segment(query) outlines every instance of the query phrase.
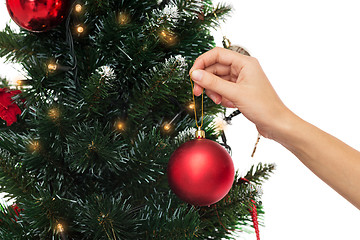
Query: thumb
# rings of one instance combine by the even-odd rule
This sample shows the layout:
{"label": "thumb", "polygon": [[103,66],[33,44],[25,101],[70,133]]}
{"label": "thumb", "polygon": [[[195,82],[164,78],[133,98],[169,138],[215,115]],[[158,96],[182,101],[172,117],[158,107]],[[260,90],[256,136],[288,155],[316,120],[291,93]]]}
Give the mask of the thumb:
{"label": "thumb", "polygon": [[204,70],[200,70],[198,69],[193,71],[190,75],[192,80],[200,86],[206,89],[211,90],[215,92],[232,101],[235,100],[236,96],[239,94],[237,84],[221,78],[211,73]]}

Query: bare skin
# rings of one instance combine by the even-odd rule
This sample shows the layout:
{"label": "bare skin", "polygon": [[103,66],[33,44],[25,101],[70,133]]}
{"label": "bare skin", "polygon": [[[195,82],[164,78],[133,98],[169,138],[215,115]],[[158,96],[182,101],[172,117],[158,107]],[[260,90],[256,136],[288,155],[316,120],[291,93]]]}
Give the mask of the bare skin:
{"label": "bare skin", "polygon": [[190,71],[190,75],[195,83],[194,90],[195,95],[199,96],[204,89],[209,97],[217,104],[221,104],[226,107],[239,109],[245,117],[255,124],[260,134],[265,137],[276,141],[288,149],[306,166],[320,178],[360,210],[360,152],[352,148],[336,138],[303,120],[286,107],[277,94],[263,71],[259,63],[255,58],[246,56],[223,48],[215,48],[198,57]]}

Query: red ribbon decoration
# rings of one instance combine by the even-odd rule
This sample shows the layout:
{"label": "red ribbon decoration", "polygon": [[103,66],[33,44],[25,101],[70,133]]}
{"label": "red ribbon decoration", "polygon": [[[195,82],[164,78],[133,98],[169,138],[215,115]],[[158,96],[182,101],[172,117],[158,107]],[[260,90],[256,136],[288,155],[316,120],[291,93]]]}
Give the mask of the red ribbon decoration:
{"label": "red ribbon decoration", "polygon": [[260,236],[258,222],[257,213],[257,209],[255,203],[255,201],[253,200],[251,200],[251,205],[250,203],[251,209],[250,211],[253,223],[253,226],[255,230],[256,234],[257,240],[260,240]]}
{"label": "red ribbon decoration", "polygon": [[[257,239],[258,240],[260,240],[259,226],[258,222],[257,209],[255,203],[255,202],[252,198],[251,200],[249,212],[251,213],[251,215],[253,223],[253,227],[254,227]],[[245,178],[240,178],[240,180],[241,180],[250,184],[252,183],[247,179]]]}

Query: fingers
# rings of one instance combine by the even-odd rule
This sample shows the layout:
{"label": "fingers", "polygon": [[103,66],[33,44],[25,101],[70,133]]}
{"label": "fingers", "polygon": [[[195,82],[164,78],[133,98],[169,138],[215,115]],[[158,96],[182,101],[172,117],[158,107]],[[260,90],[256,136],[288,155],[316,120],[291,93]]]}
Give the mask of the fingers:
{"label": "fingers", "polygon": [[205,71],[207,71],[214,74],[215,75],[222,76],[226,76],[230,75],[231,71],[231,66],[224,65],[219,63],[216,63],[210,66],[205,68]]}
{"label": "fingers", "polygon": [[198,57],[194,64],[190,70],[190,75],[195,82],[194,93],[197,97],[202,94],[204,87],[206,90],[206,94],[217,104],[221,104],[226,107],[235,107],[232,101],[227,99],[234,99],[238,93],[236,92],[237,87],[232,81],[231,72],[234,62],[236,62],[236,68],[240,70],[246,63],[248,61],[246,57],[233,51],[221,48],[215,48]]}
{"label": "fingers", "polygon": [[223,107],[232,108],[236,108],[235,104],[231,101],[225,98],[222,98],[221,105],[225,106]]}
{"label": "fingers", "polygon": [[[195,83],[194,86],[194,95],[196,96],[200,96],[204,89],[199,85]],[[229,76],[218,76],[221,78],[228,81],[231,81],[231,77]]]}
{"label": "fingers", "polygon": [[206,52],[198,57],[190,70],[190,74],[193,70],[198,69],[204,69],[214,64],[219,63],[226,66],[231,66],[235,58],[237,64],[240,64],[240,67],[246,64],[246,60],[248,57],[233,51],[227,49],[216,47],[211,50]]}
{"label": "fingers", "polygon": [[200,96],[202,94],[203,90],[203,88],[197,84],[194,84],[194,95],[196,96]]}
{"label": "fingers", "polygon": [[234,108],[236,107],[234,103],[231,101],[223,97],[215,92],[210,90],[206,90],[206,93],[209,98],[212,99],[215,104],[220,104],[224,106],[225,107],[230,108]]}
{"label": "fingers", "polygon": [[213,74],[203,70],[194,70],[191,75],[192,79],[195,83],[201,87],[216,93],[227,99],[231,100],[236,98],[239,93],[238,85],[234,83],[227,80],[225,80]]}
{"label": "fingers", "polygon": [[[233,102],[227,99],[222,97],[222,96],[215,92],[210,90],[206,90],[205,92],[208,97],[216,104],[220,104],[224,106],[225,107],[230,108],[234,108],[236,107]],[[202,94],[203,90],[199,85],[194,86],[200,89],[198,94],[195,96],[198,96]]]}
{"label": "fingers", "polygon": [[209,90],[207,90],[205,91],[208,97],[213,100],[215,104],[220,104],[222,101],[222,96],[213,91]]}
{"label": "fingers", "polygon": [[[225,107],[230,108],[234,108],[236,107],[233,102],[225,98],[224,98],[220,95],[215,92],[210,90],[206,90],[205,92],[208,97],[216,104],[220,104],[224,106]],[[203,90],[203,88],[196,84],[195,83],[194,89],[194,93],[196,96],[200,96],[202,94]]]}

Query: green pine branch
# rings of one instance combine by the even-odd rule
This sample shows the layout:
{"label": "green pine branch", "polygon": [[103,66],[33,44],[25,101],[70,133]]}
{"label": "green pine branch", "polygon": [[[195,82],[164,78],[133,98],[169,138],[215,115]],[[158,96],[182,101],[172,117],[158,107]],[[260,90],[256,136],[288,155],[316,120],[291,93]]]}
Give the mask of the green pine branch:
{"label": "green pine branch", "polygon": [[262,216],[264,212],[261,204],[258,200],[261,195],[257,188],[261,185],[264,180],[267,179],[274,169],[274,164],[258,164],[255,170],[254,170],[253,166],[245,177],[249,181],[257,184],[256,188],[250,184],[237,174],[236,174],[233,186],[227,196],[226,196],[220,201],[209,208],[207,207],[200,208],[203,227],[204,231],[203,235],[204,239],[217,239],[226,236],[227,239],[234,239],[233,233],[240,230],[246,231],[248,227],[252,225],[252,221],[250,211],[251,200],[255,200],[258,212],[258,216],[261,225]]}
{"label": "green pine branch", "polygon": [[[270,165],[254,166],[243,179],[236,176],[233,187],[225,198],[210,207],[193,207],[179,200],[169,189],[166,173],[167,164],[171,154],[183,143],[194,137],[195,125],[194,112],[187,107],[193,101],[188,72],[188,68],[198,56],[215,46],[210,29],[217,26],[230,12],[231,8],[224,3],[213,7],[210,0],[173,0],[160,3],[154,0],[137,1],[127,0],[110,0],[100,1],[90,0],[83,2],[83,12],[70,15],[70,30],[81,23],[85,29],[84,34],[73,34],[75,59],[66,41],[65,22],[50,31],[39,33],[31,33],[24,30],[17,34],[8,27],[0,35],[0,55],[23,66],[27,79],[21,98],[25,99],[22,116],[10,128],[2,125],[0,129],[0,190],[12,197],[23,211],[12,229],[13,213],[4,209],[4,224],[0,223],[0,239],[7,239],[77,239],[214,239],[233,238],[234,231],[245,230],[251,226],[249,207],[250,201],[255,199],[260,219],[263,214],[259,191],[249,184],[261,184],[273,169]],[[217,141],[219,136],[213,122],[216,115],[225,109],[204,95],[204,129],[208,139]],[[49,71],[48,66],[50,60],[62,66],[65,71]],[[200,124],[201,98],[196,98],[198,122]],[[105,67],[111,67],[110,76],[99,71]],[[163,124],[172,122],[169,131],[164,130]],[[59,223],[65,228],[64,232],[57,231]],[[77,79],[81,86],[74,85]],[[7,86],[4,81],[0,86]],[[117,128],[119,122],[124,124]]]}
{"label": "green pine branch", "polygon": [[3,79],[0,75],[0,88],[8,88],[9,87],[9,83],[4,77]]}
{"label": "green pine branch", "polygon": [[85,85],[82,92],[85,105],[81,107],[87,108],[87,117],[92,116],[92,118],[94,114],[101,117],[108,113],[108,112],[112,110],[108,108],[112,106],[110,99],[111,99],[112,95],[116,94],[113,90],[112,92],[113,85],[111,81],[107,76],[99,74],[100,73],[96,73],[92,75],[84,85]]}
{"label": "green pine branch", "polygon": [[69,230],[69,232],[82,233],[82,239],[141,239],[142,232],[140,229],[140,220],[136,217],[140,209],[134,208],[131,204],[131,198],[124,198],[121,193],[120,193],[115,196],[107,196],[104,194],[93,194],[84,199],[80,199],[74,211],[78,212],[79,217],[75,219],[75,223]]}
{"label": "green pine branch", "polygon": [[154,192],[154,194],[146,198],[147,205],[142,209],[140,217],[143,219],[142,224],[142,229],[146,230],[142,239],[172,239],[176,240],[189,239],[202,239],[199,234],[200,228],[199,229],[200,221],[198,213],[194,207],[190,207],[186,204],[180,202],[170,190],[166,192]]}
{"label": "green pine branch", "polygon": [[[274,164],[267,164],[259,163],[256,167],[253,165],[244,177],[244,178],[253,183],[258,184],[259,184],[270,177],[270,175],[275,169],[276,165]],[[241,182],[243,180],[240,180],[240,184]]]}
{"label": "green pine branch", "polygon": [[[0,238],[4,240],[21,240],[25,238],[25,236],[31,237],[29,235],[29,234],[27,226],[23,222],[21,216],[21,212],[20,210],[20,215],[12,206],[8,206],[4,204],[0,204]],[[17,215],[19,214],[20,216]]]}
{"label": "green pine branch", "polygon": [[34,52],[26,48],[24,48],[23,44],[24,38],[23,34],[19,34],[12,31],[8,25],[7,24],[3,32],[0,32],[0,57],[5,57],[7,61],[16,62],[21,62],[25,60],[30,56],[34,54]]}
{"label": "green pine branch", "polygon": [[8,152],[0,149],[0,180],[1,182],[0,191],[6,193],[6,197],[12,198],[12,199],[16,198],[20,198],[27,197],[34,192],[34,181],[32,177],[28,174],[22,166],[21,162],[20,162],[18,157],[11,156]]}

